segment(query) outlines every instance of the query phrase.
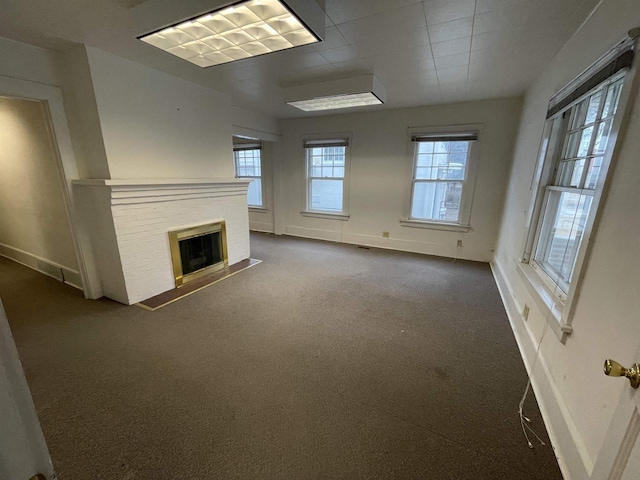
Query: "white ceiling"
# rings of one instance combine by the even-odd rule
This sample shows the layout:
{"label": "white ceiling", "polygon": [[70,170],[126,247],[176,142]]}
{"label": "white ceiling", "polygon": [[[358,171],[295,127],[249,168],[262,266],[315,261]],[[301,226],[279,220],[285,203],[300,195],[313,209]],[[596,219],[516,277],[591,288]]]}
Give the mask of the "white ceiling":
{"label": "white ceiling", "polygon": [[324,42],[206,69],[202,69],[136,40],[135,36],[143,33],[135,23],[135,11],[143,8],[173,11],[177,8],[202,8],[203,0],[184,0],[170,4],[170,0],[0,0],[0,36],[51,48],[66,48],[70,42],[84,43],[148,65],[229,94],[235,105],[264,112],[280,118],[317,115],[300,111],[282,102],[281,87],[374,73],[386,86],[389,98],[384,106],[362,107],[366,109],[395,108],[519,95],[527,88],[594,8],[599,0],[326,0],[326,37]]}

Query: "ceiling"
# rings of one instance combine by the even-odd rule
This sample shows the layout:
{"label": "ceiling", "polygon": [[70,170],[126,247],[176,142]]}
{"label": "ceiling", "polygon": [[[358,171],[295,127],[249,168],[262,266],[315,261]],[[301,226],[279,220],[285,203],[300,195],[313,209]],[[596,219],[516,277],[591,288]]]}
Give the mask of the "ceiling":
{"label": "ceiling", "polygon": [[[281,87],[366,74],[375,74],[387,86],[387,104],[363,109],[396,108],[521,95],[596,6],[597,0],[326,0],[326,34],[324,42],[205,69],[200,68],[136,40],[136,36],[142,33],[138,20],[141,9],[179,16],[176,21],[188,17],[181,14],[208,4],[202,0],[0,0],[0,36],[54,49],[65,49],[72,43],[84,43],[229,94],[234,105],[263,112],[281,118],[316,115],[320,113],[305,113],[283,103]],[[221,0],[209,0],[214,6]]]}

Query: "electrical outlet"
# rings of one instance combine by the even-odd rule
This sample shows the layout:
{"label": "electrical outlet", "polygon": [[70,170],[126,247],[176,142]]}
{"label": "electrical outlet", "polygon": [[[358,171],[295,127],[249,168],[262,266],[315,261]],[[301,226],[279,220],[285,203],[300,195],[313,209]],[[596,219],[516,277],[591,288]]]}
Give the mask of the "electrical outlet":
{"label": "electrical outlet", "polygon": [[525,303],[522,314],[524,319],[527,320],[528,320],[529,313],[530,311],[530,307],[526,304]]}
{"label": "electrical outlet", "polygon": [[387,231],[383,231],[382,233],[382,237],[384,238],[388,238],[390,237],[390,233]]}
{"label": "electrical outlet", "polygon": [[463,244],[462,240],[458,240],[457,243],[457,247],[462,247],[463,245]]}

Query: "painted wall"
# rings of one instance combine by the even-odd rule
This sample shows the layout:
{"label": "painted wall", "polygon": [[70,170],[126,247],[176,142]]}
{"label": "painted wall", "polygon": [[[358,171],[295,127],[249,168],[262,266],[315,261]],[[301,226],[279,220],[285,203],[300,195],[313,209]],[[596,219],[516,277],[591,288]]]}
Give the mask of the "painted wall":
{"label": "painted wall", "polygon": [[154,178],[232,178],[234,174],[232,152],[231,108],[230,97],[159,71],[87,46],[87,52],[111,178],[116,179]]}
{"label": "painted wall", "polygon": [[[281,233],[475,260],[489,262],[493,256],[510,163],[521,103],[519,98],[384,111],[339,115],[282,121],[283,141],[277,144],[276,187],[276,232]],[[400,226],[399,220],[408,216],[408,203],[410,195],[413,158],[407,128],[455,125],[460,124],[483,124],[483,132],[480,139],[480,161],[470,223],[473,229],[465,233]],[[352,136],[351,144],[349,221],[303,217],[300,213],[303,208],[303,196],[304,155],[301,138],[308,134],[329,134],[338,132],[350,132]],[[382,238],[382,231],[390,232],[390,238]],[[458,240],[462,240],[463,247],[457,247]]]}
{"label": "painted wall", "polygon": [[[574,331],[564,346],[550,330],[542,343],[539,367],[533,375],[539,383],[538,399],[549,412],[548,425],[557,438],[556,446],[573,478],[577,480],[588,478],[601,450],[607,429],[621,393],[629,388],[627,383],[610,379],[601,374],[603,360],[610,357],[627,364],[638,360],[633,357],[640,342],[640,323],[637,318],[640,305],[638,274],[640,266],[640,226],[638,184],[640,176],[640,98],[630,99],[634,107],[626,134],[622,139],[622,150],[618,158],[604,203],[600,222],[591,238],[592,248],[573,320]],[[539,149],[548,101],[558,89],[569,82],[609,49],[624,38],[630,28],[640,26],[640,0],[605,0],[577,33],[567,43],[526,95],[515,152],[495,261],[498,280],[502,281],[507,298],[518,310],[526,303],[532,309],[527,322],[517,313],[511,317],[526,360],[533,364],[535,350],[544,330],[545,319],[533,300],[516,270],[514,259],[522,255],[525,218],[531,196],[530,186]]]}
{"label": "painted wall", "polygon": [[0,478],[7,479],[25,479],[30,478],[37,473],[42,473],[48,479],[52,480],[56,478],[54,470],[33,403],[2,303],[0,301],[0,411],[2,415],[2,429],[3,433],[0,437]]}
{"label": "painted wall", "polygon": [[50,137],[43,104],[39,102],[0,97],[0,244],[5,255],[13,248],[77,272],[78,267],[69,223],[64,205],[60,178]]}

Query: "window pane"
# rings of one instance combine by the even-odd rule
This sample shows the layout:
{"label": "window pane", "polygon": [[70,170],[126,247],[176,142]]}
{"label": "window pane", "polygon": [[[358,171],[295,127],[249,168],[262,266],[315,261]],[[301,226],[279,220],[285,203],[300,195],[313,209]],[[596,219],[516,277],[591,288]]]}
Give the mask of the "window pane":
{"label": "window pane", "polygon": [[343,208],[343,180],[325,180],[311,179],[311,210],[318,210],[342,212]]}
{"label": "window pane", "polygon": [[418,154],[431,153],[433,153],[434,147],[434,143],[432,142],[418,142],[417,145],[418,148],[417,151]]}
{"label": "window pane", "polygon": [[433,155],[429,154],[418,154],[417,161],[417,166],[420,167],[429,167],[433,165]]}
{"label": "window pane", "polygon": [[581,187],[581,182],[582,176],[586,163],[586,159],[575,160],[573,167],[573,170],[570,181],[569,186],[579,188]]}
{"label": "window pane", "polygon": [[261,179],[255,179],[249,184],[248,193],[248,205],[253,206],[262,206],[262,186]]}
{"label": "window pane", "polygon": [[455,222],[459,222],[459,215],[462,186],[462,182],[415,182],[412,203],[412,218],[428,220],[437,220]]}
{"label": "window pane", "polygon": [[609,135],[611,128],[612,118],[599,125],[594,145],[593,154],[603,154],[606,148],[607,143]]}
{"label": "window pane", "polygon": [[585,156],[588,154],[589,145],[591,140],[591,137],[593,133],[593,126],[592,126],[582,130],[581,137],[576,156],[580,157]]}
{"label": "window pane", "polygon": [[589,102],[586,115],[585,124],[593,123],[596,119],[602,95],[602,89],[589,98]]}
{"label": "window pane", "polygon": [[622,88],[623,82],[624,81],[620,80],[611,85],[608,89],[603,112],[603,118],[614,115],[617,110],[618,102],[619,104],[620,95]]}
{"label": "window pane", "polygon": [[586,181],[585,184],[585,188],[590,189],[595,189],[600,171],[602,163],[602,157],[595,157],[591,159]]}
{"label": "window pane", "polygon": [[592,201],[592,196],[566,192],[550,191],[545,211],[539,244],[536,254],[536,260],[544,270],[566,293],[572,276],[580,244]]}
{"label": "window pane", "polygon": [[584,125],[584,121],[586,113],[587,107],[587,98],[572,108],[573,112],[572,113],[570,130],[574,130]]}

